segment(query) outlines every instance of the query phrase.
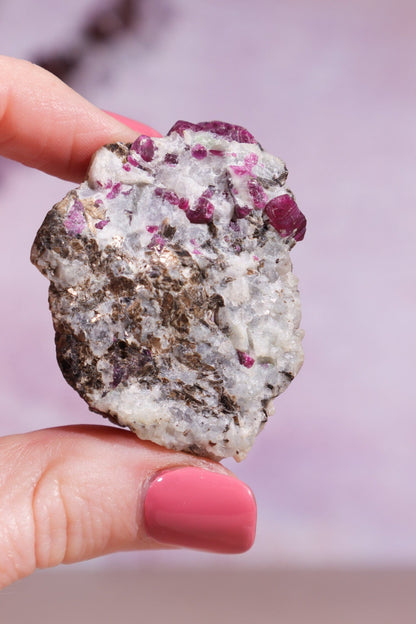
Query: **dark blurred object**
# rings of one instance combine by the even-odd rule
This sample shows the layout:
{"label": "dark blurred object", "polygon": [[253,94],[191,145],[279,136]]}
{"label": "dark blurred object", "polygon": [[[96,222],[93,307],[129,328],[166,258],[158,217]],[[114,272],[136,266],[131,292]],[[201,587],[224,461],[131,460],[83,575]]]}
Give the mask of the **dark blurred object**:
{"label": "dark blurred object", "polygon": [[123,31],[127,30],[133,26],[137,20],[139,11],[140,0],[119,0],[113,7],[97,14],[87,26],[85,30],[85,37],[90,40],[96,42],[103,42],[107,41]]}
{"label": "dark blurred object", "polygon": [[63,80],[67,80],[72,71],[76,69],[80,63],[83,55],[83,52],[79,49],[76,50],[59,53],[45,57],[41,57],[34,61],[34,62]]}
{"label": "dark blurred object", "polygon": [[140,18],[140,10],[141,0],[116,0],[112,7],[96,12],[82,31],[78,46],[71,49],[57,51],[56,53],[35,58],[33,62],[49,71],[65,82],[70,82],[72,73],[81,66],[84,58],[89,54],[95,46],[104,43],[108,44],[119,35],[129,30],[137,24]]}

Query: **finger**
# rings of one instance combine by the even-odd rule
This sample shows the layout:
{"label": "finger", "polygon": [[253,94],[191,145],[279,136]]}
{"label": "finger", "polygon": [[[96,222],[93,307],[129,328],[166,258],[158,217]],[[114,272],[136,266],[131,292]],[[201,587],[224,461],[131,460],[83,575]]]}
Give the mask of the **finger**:
{"label": "finger", "polygon": [[219,464],[183,453],[169,451],[151,443],[142,442],[129,432],[111,427],[79,426],[45,430],[32,433],[7,437],[0,440],[0,588],[31,573],[37,566],[42,568],[79,561],[116,551],[181,546],[226,553],[243,552],[251,546],[254,539],[256,516],[255,500],[249,488]]}
{"label": "finger", "polygon": [[0,56],[0,155],[7,157],[61,178],[78,182],[83,181],[92,154],[104,144],[119,141],[130,142],[141,133],[160,136],[155,130],[137,122],[134,128],[125,126],[125,119],[109,115],[87,101],[52,74],[26,61]]}

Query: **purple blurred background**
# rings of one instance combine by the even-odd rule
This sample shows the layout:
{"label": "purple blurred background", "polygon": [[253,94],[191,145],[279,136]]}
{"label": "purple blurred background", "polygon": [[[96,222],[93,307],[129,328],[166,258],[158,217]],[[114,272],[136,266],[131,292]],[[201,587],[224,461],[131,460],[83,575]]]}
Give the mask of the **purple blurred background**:
{"label": "purple blurred background", "polygon": [[[292,252],[302,294],[305,360],[301,373],[276,404],[276,412],[243,464],[226,463],[255,490],[259,509],[258,537],[252,551],[238,558],[238,566],[415,564],[416,560],[416,500],[414,492],[416,421],[416,385],[413,379],[415,345],[415,153],[416,5],[411,0],[354,0],[336,3],[329,0],[256,0],[162,0],[158,1],[74,0],[69,3],[52,0],[4,0],[0,4],[1,53],[42,62],[97,105],[144,122],[165,133],[177,118],[195,121],[218,118],[246,126],[268,150],[287,161],[290,185],[309,222],[307,236]],[[0,380],[1,434],[79,422],[100,422],[63,380],[55,361],[52,327],[47,304],[47,282],[29,262],[30,245],[46,212],[72,185],[4,160],[0,164],[1,245]],[[234,566],[236,559],[190,552],[118,554],[80,567],[188,565]]]}

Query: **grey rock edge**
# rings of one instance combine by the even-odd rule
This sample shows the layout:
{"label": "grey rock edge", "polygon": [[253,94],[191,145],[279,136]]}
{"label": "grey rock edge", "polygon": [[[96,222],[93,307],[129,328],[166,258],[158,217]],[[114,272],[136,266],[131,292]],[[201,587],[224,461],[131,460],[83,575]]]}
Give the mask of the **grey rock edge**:
{"label": "grey rock edge", "polygon": [[[257,142],[240,135],[179,121],[165,138],[140,137],[131,145],[119,143],[99,148],[92,160],[86,180],[49,211],[33,243],[31,260],[50,281],[49,304],[53,319],[58,363],[66,380],[85,400],[91,409],[134,431],[140,439],[218,460],[232,456],[238,461],[245,457],[270,414],[273,398],[279,395],[297,374],[303,362],[298,285],[288,252],[303,237],[305,221],[284,183],[288,173],[283,161],[264,152]],[[291,219],[294,209],[303,219],[304,223]]]}

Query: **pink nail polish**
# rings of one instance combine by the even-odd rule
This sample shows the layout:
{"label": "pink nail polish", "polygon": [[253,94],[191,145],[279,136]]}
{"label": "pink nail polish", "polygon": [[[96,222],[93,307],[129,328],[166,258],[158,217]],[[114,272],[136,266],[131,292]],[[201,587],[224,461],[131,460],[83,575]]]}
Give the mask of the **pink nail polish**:
{"label": "pink nail polish", "polygon": [[254,542],[256,525],[256,505],[253,493],[246,485],[234,477],[195,467],[185,467],[161,472],[151,483],[146,496],[144,508],[146,528],[149,536],[162,543],[221,553],[242,553],[249,549]]}
{"label": "pink nail polish", "polygon": [[161,134],[152,128],[140,122],[133,120],[129,118],[110,111],[104,110],[107,114],[111,116],[118,121],[129,127],[133,130],[140,134],[145,134],[149,136],[158,137],[162,136]]}

